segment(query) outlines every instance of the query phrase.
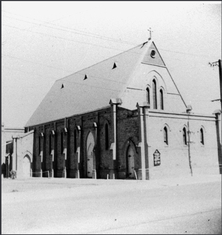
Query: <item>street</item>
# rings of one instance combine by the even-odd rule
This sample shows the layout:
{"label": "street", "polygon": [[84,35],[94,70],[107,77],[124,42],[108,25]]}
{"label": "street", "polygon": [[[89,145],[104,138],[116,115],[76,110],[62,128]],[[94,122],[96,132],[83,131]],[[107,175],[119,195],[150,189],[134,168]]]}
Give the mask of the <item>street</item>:
{"label": "street", "polygon": [[154,181],[112,180],[68,179],[40,179],[16,180],[4,179],[2,183],[2,234],[94,234],[156,234],[160,233],[171,234],[217,234],[221,233],[221,184],[220,175],[205,181],[203,178],[181,179]]}

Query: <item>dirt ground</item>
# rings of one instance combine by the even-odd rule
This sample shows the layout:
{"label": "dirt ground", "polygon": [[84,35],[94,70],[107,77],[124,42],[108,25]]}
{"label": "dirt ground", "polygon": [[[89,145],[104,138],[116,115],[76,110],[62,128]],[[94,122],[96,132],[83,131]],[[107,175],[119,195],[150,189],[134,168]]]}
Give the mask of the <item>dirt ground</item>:
{"label": "dirt ground", "polygon": [[166,233],[196,233],[200,234],[208,233],[215,234],[221,231],[221,176],[217,175],[211,175],[206,178],[202,176],[148,181],[125,180],[111,180],[44,178],[16,179],[15,180],[7,179],[2,179],[2,234],[88,234],[92,233],[101,234],[119,234],[123,233],[143,234]]}

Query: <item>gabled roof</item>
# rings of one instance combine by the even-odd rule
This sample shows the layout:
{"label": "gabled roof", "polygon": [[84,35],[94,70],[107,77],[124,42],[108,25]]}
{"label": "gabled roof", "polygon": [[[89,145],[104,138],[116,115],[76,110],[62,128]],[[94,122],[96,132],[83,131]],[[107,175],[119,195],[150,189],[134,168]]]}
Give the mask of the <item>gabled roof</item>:
{"label": "gabled roof", "polygon": [[[123,98],[128,85],[132,84],[132,80],[137,82],[140,77],[139,73],[141,73],[141,64],[153,65],[167,69],[164,62],[155,45],[152,41],[148,41],[133,48],[82,70],[56,81],[48,93],[38,107],[25,126],[32,126],[58,120],[64,118],[101,109],[109,106],[110,99],[115,98]],[[122,104],[126,108],[132,109],[132,107],[127,107],[127,104]],[[174,82],[171,76],[171,82],[173,86]]]}
{"label": "gabled roof", "polygon": [[100,109],[109,106],[109,102],[111,98],[117,98],[123,89],[134,70],[137,63],[141,61],[147,50],[147,43],[143,43],[129,50],[112,57],[87,68],[56,81],[48,93],[38,107],[25,126],[31,126],[52,121],[71,116]]}

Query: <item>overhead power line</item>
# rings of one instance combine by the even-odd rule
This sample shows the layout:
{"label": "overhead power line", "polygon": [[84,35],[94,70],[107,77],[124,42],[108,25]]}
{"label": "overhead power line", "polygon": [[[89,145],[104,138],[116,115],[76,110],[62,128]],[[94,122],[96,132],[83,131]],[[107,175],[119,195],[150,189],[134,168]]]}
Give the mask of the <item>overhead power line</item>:
{"label": "overhead power line", "polygon": [[21,60],[29,63],[43,65],[41,66],[48,67],[54,69],[60,70],[72,73],[73,71],[68,70],[64,70],[64,69],[48,65],[37,62],[24,59],[20,57],[16,57],[11,55],[3,54],[2,55],[4,56],[19,60]]}
{"label": "overhead power line", "polygon": [[[18,14],[15,15],[19,15],[17,16],[30,19],[37,21],[39,23],[37,23],[30,21],[24,20],[14,17],[4,16],[6,17],[14,19],[36,25],[54,29],[67,32],[70,32],[74,34],[80,34],[78,35],[88,36],[96,38],[107,41],[111,41],[119,43],[131,45],[136,46],[136,44],[128,41],[125,41],[109,37],[104,36],[81,30],[71,28],[63,26],[59,26],[59,25],[44,21],[38,20],[32,18],[24,17]],[[158,48],[159,50],[166,51],[173,53],[187,55],[201,57],[212,57],[211,55],[207,54],[202,54],[188,53],[186,52],[169,50],[169,49]],[[41,34],[39,33],[41,32],[34,32],[30,30],[30,32],[37,33]],[[6,11],[2,11],[11,14],[13,13],[11,13]],[[75,41],[81,43],[86,43],[84,42],[83,42]],[[13,26],[6,25],[9,27],[13,27]],[[113,47],[109,49],[115,49],[117,48],[113,48]],[[14,26],[15,28],[19,29],[20,28],[18,28]],[[25,29],[20,29],[22,30],[27,30]],[[51,36],[56,37],[56,36],[51,35]],[[98,45],[99,46],[103,47],[104,46]],[[49,26],[49,25],[53,25],[54,26]],[[64,40],[66,39],[64,38],[63,38]],[[120,50],[120,49],[116,49],[118,50]]]}
{"label": "overhead power line", "polygon": [[12,70],[21,72],[25,74],[28,74],[29,76],[29,74],[33,76],[37,76],[43,78],[48,78],[54,80],[58,79],[57,78],[47,77],[44,76],[46,75],[41,75],[34,72],[28,72],[23,70],[17,69],[7,66],[4,65],[3,67],[9,70]]}
{"label": "overhead power line", "polygon": [[[41,22],[43,23],[37,23],[30,21],[24,20],[14,17],[5,16],[5,17],[18,20],[19,21],[25,22],[30,24],[34,24],[40,26],[47,27],[45,28],[50,28],[62,31],[69,32],[76,34],[82,35],[84,36],[88,36],[100,39],[102,40],[111,41],[124,44],[135,45],[135,43],[127,42],[129,41],[124,41],[117,39],[100,35],[99,34],[95,34],[90,32],[80,30],[67,27],[63,26],[59,26],[59,25],[48,22],[41,21],[37,20],[35,21]],[[49,26],[52,25],[54,26]]]}
{"label": "overhead power line", "polygon": [[3,24],[4,26],[16,29],[22,31],[30,32],[31,33],[35,33],[37,34],[46,36],[58,39],[74,42],[85,44],[86,44],[98,47],[109,49],[121,51],[122,51],[124,50],[120,49],[110,47],[102,46],[100,45],[87,42],[79,41],[71,39],[69,39],[62,37],[58,36],[54,36],[49,34],[38,32],[34,32],[30,30],[26,29],[22,29],[17,27],[5,24]]}
{"label": "overhead power line", "polygon": [[[13,26],[5,24],[3,24],[4,26],[9,27],[22,31],[30,32],[31,33],[35,33],[41,35],[50,37],[54,38],[68,41],[75,42],[83,44],[86,44],[98,47],[109,49],[120,51],[124,52],[125,50],[112,47],[109,47],[100,45],[87,42],[80,41],[66,38],[58,36],[56,36],[44,33],[38,32],[34,32],[28,29],[22,29],[18,27]],[[158,49],[160,50],[167,51],[173,53],[185,54],[193,56],[208,57],[210,56],[208,55],[206,55],[194,54],[182,52],[169,50],[161,48]],[[137,54],[139,53],[133,52],[131,52]]]}
{"label": "overhead power line", "polygon": [[189,55],[190,56],[205,57],[212,57],[212,56],[205,54],[197,54],[184,52],[178,51],[169,50],[160,48],[157,48],[161,51],[162,49],[162,51],[166,51],[178,54]]}

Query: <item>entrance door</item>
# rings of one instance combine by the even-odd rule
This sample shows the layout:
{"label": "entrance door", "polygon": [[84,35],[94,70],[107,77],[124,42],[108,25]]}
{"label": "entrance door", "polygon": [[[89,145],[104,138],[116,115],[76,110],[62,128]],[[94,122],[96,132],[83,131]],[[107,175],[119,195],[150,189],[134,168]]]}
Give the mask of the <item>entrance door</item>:
{"label": "entrance door", "polygon": [[25,156],[23,159],[23,177],[28,178],[30,177],[31,168],[31,164],[30,160],[28,156]]}
{"label": "entrance door", "polygon": [[94,147],[95,145],[94,138],[91,132],[90,132],[87,138],[87,176],[88,178],[92,178],[93,176],[94,163],[95,159],[94,154]]}
{"label": "entrance door", "polygon": [[134,168],[134,151],[131,145],[128,147],[127,154],[127,166],[128,178],[133,178],[135,177]]}

